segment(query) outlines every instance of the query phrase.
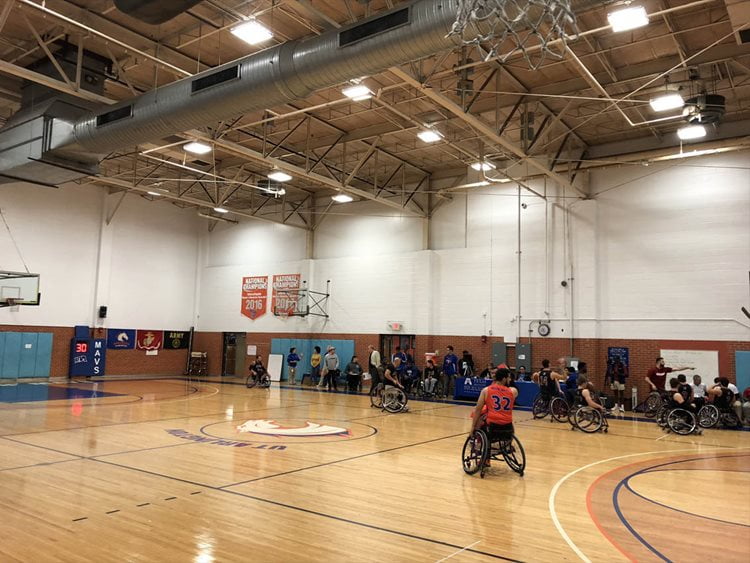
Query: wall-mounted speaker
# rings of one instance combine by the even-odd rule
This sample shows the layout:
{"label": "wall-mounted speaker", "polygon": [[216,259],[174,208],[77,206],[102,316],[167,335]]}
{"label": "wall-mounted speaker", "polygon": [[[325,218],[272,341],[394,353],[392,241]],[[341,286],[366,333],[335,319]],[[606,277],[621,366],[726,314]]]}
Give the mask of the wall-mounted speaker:
{"label": "wall-mounted speaker", "polygon": [[108,310],[107,306],[100,306],[99,308],[98,315],[99,319],[103,319],[107,317],[107,310]]}

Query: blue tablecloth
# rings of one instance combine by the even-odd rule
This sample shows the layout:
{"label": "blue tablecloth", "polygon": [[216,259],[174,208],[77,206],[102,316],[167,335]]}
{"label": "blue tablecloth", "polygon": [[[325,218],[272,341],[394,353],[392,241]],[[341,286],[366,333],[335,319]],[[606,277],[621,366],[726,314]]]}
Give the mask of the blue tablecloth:
{"label": "blue tablecloth", "polygon": [[454,399],[464,398],[471,399],[477,399],[483,389],[491,384],[492,379],[487,379],[475,377],[460,377],[455,379]]}
{"label": "blue tablecloth", "polygon": [[[539,384],[532,382],[520,381],[516,381],[514,385],[518,388],[519,394],[515,403],[516,405],[521,406],[531,407],[535,398],[539,392]],[[562,391],[566,391],[566,385],[562,382],[560,385]]]}

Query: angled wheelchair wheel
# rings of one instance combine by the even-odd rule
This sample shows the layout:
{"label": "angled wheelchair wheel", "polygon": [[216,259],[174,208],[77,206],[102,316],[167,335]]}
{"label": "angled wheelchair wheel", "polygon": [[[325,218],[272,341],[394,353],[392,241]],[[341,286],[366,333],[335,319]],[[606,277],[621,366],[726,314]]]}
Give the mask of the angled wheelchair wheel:
{"label": "angled wheelchair wheel", "polygon": [[486,434],[481,430],[475,432],[470,436],[466,440],[463,447],[462,458],[463,469],[465,473],[472,475],[480,471],[486,452],[489,448],[488,439]]}
{"label": "angled wheelchair wheel", "polygon": [[661,396],[657,393],[651,393],[644,403],[644,415],[649,418],[654,418],[659,410],[663,403]]}
{"label": "angled wheelchair wheel", "polygon": [[706,429],[715,427],[718,423],[720,418],[720,414],[718,409],[715,405],[707,404],[702,406],[698,413],[697,422],[700,427]]}
{"label": "angled wheelchair wheel", "polygon": [[601,411],[588,407],[582,407],[576,411],[574,421],[575,427],[586,433],[593,433],[597,432],[602,428],[603,418]]}
{"label": "angled wheelchair wheel", "polygon": [[266,388],[270,387],[271,383],[271,380],[269,375],[267,374],[263,374],[260,379],[258,386],[262,388]]}
{"label": "angled wheelchair wheel", "polygon": [[383,397],[384,387],[382,383],[378,383],[370,392],[370,398],[371,406],[380,409],[383,407]]}
{"label": "angled wheelchair wheel", "polygon": [[670,430],[679,435],[687,435],[695,431],[697,422],[693,413],[685,409],[679,408],[671,409],[667,417],[667,424]]}
{"label": "angled wheelchair wheel", "polygon": [[550,403],[550,407],[551,419],[558,422],[565,422],[568,420],[569,410],[569,406],[566,400],[561,397],[554,397]]}
{"label": "angled wheelchair wheel", "polygon": [[514,435],[512,440],[506,441],[501,444],[501,452],[505,461],[512,470],[522,476],[524,473],[526,462],[525,452],[522,445],[516,436]]}
{"label": "angled wheelchair wheel", "polygon": [[544,398],[539,393],[534,400],[533,404],[532,409],[533,418],[538,419],[544,418],[548,414],[549,410],[549,401]]}
{"label": "angled wheelchair wheel", "polygon": [[246,386],[247,388],[251,388],[255,387],[257,382],[253,375],[252,374],[247,377],[246,382]]}
{"label": "angled wheelchair wheel", "polygon": [[408,401],[408,397],[402,389],[393,387],[385,390],[383,394],[382,405],[383,403],[383,409],[390,413],[398,413],[404,410]]}

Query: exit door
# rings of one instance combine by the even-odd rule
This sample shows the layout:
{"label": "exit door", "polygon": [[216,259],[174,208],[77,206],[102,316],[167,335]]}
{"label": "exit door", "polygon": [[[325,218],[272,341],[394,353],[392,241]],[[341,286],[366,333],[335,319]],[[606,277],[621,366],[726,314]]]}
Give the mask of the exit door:
{"label": "exit door", "polygon": [[416,335],[389,334],[380,336],[380,349],[382,356],[382,361],[385,363],[391,361],[391,358],[397,346],[400,346],[402,352],[406,353],[410,349],[412,356],[416,341]]}

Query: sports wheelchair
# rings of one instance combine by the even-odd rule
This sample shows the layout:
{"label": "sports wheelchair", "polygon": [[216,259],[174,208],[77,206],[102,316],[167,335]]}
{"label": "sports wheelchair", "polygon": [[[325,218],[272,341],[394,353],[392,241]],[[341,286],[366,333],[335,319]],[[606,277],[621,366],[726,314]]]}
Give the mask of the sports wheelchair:
{"label": "sports wheelchair", "polygon": [[266,388],[270,387],[271,383],[271,379],[267,372],[265,372],[259,376],[254,373],[252,373],[247,377],[246,382],[246,388],[252,388],[256,386],[256,385],[260,388]]}
{"label": "sports wheelchair", "polygon": [[635,410],[642,408],[644,416],[648,418],[654,418],[659,412],[661,408],[667,405],[669,401],[668,396],[666,391],[652,391],[643,403],[634,409]]}
{"label": "sports wheelchair", "polygon": [[590,407],[586,405],[575,404],[569,409],[568,421],[571,425],[571,430],[580,430],[586,433],[591,433],[600,432],[607,433],[609,426],[606,414],[599,409]]}
{"label": "sports wheelchair", "polygon": [[465,473],[472,475],[478,472],[483,479],[491,459],[498,460],[502,457],[511,470],[523,476],[526,464],[525,452],[521,443],[512,431],[497,435],[491,443],[488,428],[486,424],[472,433],[465,441],[462,452],[462,462]]}
{"label": "sports wheelchair", "polygon": [[378,408],[390,413],[397,413],[407,411],[408,396],[402,389],[392,386],[385,387],[384,383],[379,383],[370,393],[370,401],[372,407]]}
{"label": "sports wheelchair", "polygon": [[703,428],[712,428],[721,425],[726,428],[736,428],[740,426],[740,421],[732,406],[728,406],[724,404],[707,403],[699,410],[697,418],[699,426]]}
{"label": "sports wheelchair", "polygon": [[570,408],[569,404],[563,396],[548,397],[539,392],[535,398],[532,407],[532,414],[534,419],[541,419],[550,414],[550,421],[564,422],[568,420]]}

